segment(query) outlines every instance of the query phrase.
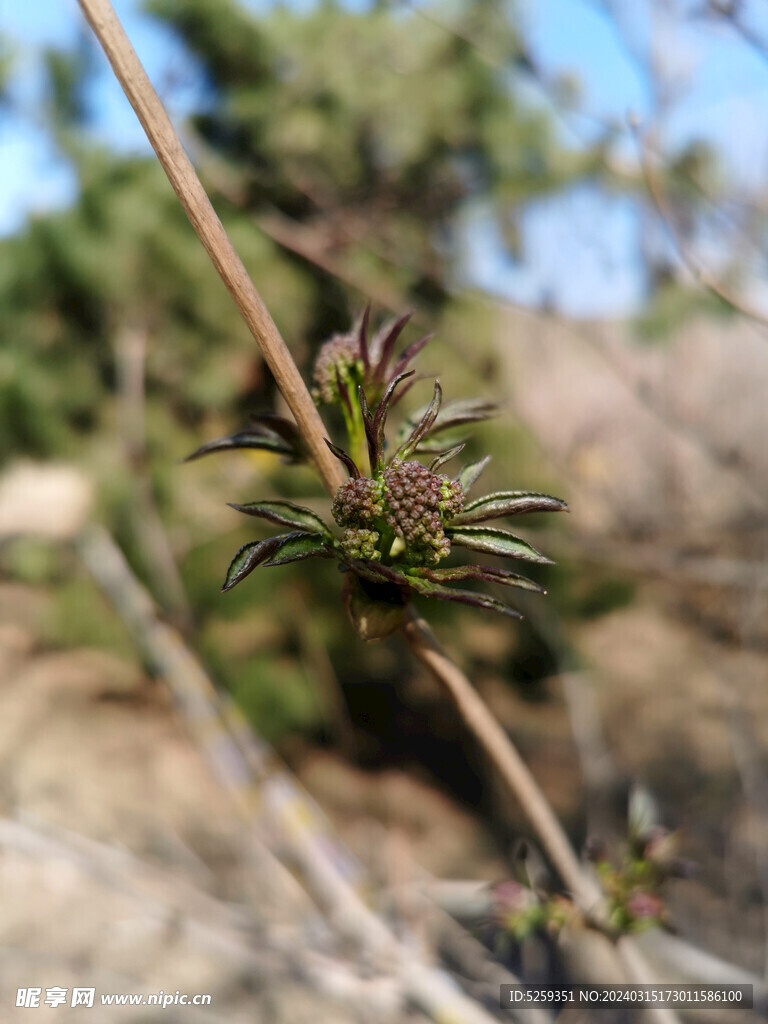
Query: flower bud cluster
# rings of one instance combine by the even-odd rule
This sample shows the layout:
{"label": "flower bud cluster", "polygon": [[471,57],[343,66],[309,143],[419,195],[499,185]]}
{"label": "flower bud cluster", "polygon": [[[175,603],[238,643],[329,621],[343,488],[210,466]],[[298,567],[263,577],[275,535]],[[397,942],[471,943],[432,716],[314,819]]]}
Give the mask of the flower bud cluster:
{"label": "flower bud cluster", "polygon": [[384,486],[382,480],[375,480],[369,477],[361,477],[356,479],[349,479],[338,489],[332,505],[332,514],[338,526],[359,528],[371,526],[384,513]]}
{"label": "flower bud cluster", "polygon": [[364,528],[347,528],[344,533],[342,544],[345,552],[349,557],[371,561],[380,561],[382,556],[378,546],[380,535],[378,531]]}
{"label": "flower bud cluster", "polygon": [[434,565],[450,551],[450,542],[444,530],[445,523],[463,508],[464,497],[460,484],[433,473],[417,462],[395,460],[378,479],[362,478],[347,481],[337,492],[332,509],[335,521],[346,529],[341,545],[351,557],[380,560],[382,551],[376,546],[386,528],[404,544],[403,560],[413,565]]}
{"label": "flower bud cluster", "polygon": [[341,400],[338,383],[339,377],[348,387],[361,381],[364,371],[357,333],[335,334],[320,347],[314,366],[313,374],[316,387],[316,397],[324,403],[336,403]]}
{"label": "flower bud cluster", "polygon": [[463,504],[463,495],[460,485],[430,471],[416,461],[402,462],[396,459],[384,472],[385,521],[406,544],[406,560],[414,564],[434,564],[450,552],[450,542],[444,531],[444,522],[460,511]]}

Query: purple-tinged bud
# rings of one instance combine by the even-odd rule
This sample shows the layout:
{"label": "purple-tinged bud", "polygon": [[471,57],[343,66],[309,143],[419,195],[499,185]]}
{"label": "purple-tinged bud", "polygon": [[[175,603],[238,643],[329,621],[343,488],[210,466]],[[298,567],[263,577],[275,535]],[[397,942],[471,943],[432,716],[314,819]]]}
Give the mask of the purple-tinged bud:
{"label": "purple-tinged bud", "polygon": [[339,379],[346,387],[353,398],[357,385],[362,382],[364,370],[357,332],[348,334],[337,334],[323,344],[320,348],[314,364],[313,375],[316,386],[315,396],[324,403],[337,403],[342,400],[339,391]]}

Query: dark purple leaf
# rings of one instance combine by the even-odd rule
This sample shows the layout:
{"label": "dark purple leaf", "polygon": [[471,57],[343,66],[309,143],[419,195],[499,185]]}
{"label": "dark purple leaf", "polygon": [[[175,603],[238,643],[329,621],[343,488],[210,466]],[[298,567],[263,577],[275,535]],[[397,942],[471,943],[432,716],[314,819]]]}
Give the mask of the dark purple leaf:
{"label": "dark purple leaf", "polygon": [[352,479],[359,479],[360,473],[352,458],[342,449],[334,444],[329,439],[324,438],[325,443],[334,456],[345,465]]}
{"label": "dark purple leaf", "polygon": [[363,387],[358,387],[358,398],[365,430],[371,473],[372,477],[376,475],[379,469],[381,459],[383,453],[378,444],[378,440],[372,414],[371,414]]}
{"label": "dark purple leaf", "polygon": [[374,435],[377,454],[380,459],[384,449],[384,434],[387,414],[394,392],[400,383],[413,375],[416,372],[412,370],[395,377],[389,383],[377,408],[373,419],[372,430]]}
{"label": "dark purple leaf", "polygon": [[186,457],[184,461],[189,462],[215,452],[238,449],[253,449],[269,451],[293,459],[301,458],[297,451],[276,436],[254,431],[246,430],[230,436],[206,443]]}
{"label": "dark purple leaf", "polygon": [[370,359],[368,345],[368,327],[371,309],[370,302],[364,310],[359,329],[359,348],[365,374],[367,374],[370,368]]}
{"label": "dark purple leaf", "polygon": [[433,334],[428,334],[414,342],[405,349],[398,360],[393,369],[393,376],[401,373],[407,368],[410,363],[434,336]]}
{"label": "dark purple leaf", "polygon": [[387,365],[391,357],[395,344],[403,329],[411,317],[412,313],[407,313],[399,318],[390,326],[384,328],[376,337],[372,346],[372,353],[375,364],[375,378],[373,382],[374,386],[380,386],[384,379]]}
{"label": "dark purple leaf", "polygon": [[283,417],[273,413],[252,413],[249,417],[252,424],[257,431],[261,428],[279,436],[289,445],[299,451],[303,451],[305,447],[301,433],[295,423]]}
{"label": "dark purple leaf", "polygon": [[300,531],[319,535],[331,538],[331,533],[321,518],[309,509],[294,504],[286,501],[264,501],[241,505],[229,503],[232,508],[242,513],[263,519],[281,525],[286,525]]}

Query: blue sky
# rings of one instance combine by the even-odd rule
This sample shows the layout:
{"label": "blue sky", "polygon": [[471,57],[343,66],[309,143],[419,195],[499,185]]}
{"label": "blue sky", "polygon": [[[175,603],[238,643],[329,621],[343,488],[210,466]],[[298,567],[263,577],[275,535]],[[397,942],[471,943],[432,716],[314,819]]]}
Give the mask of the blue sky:
{"label": "blue sky", "polygon": [[[524,267],[504,258],[494,223],[479,209],[468,213],[463,271],[467,280],[505,298],[534,304],[544,296],[572,315],[615,315],[630,311],[641,301],[643,284],[636,253],[640,214],[634,202],[581,185],[562,197],[532,206],[523,220],[527,259]],[[708,139],[717,147],[734,188],[747,192],[760,188],[768,168],[768,60],[749,47],[729,27],[690,21],[682,31],[661,18],[655,22],[656,61],[675,79],[675,101],[661,125],[665,144],[675,148],[694,138]],[[567,74],[578,80],[580,113],[567,115],[558,123],[563,139],[575,147],[591,138],[607,120],[623,128],[612,155],[629,165],[636,158],[631,135],[624,127],[630,110],[646,120],[653,109],[641,63],[649,34],[646,0],[625,0],[616,4],[621,29],[591,0],[518,0],[517,7],[533,54],[548,81]],[[0,234],[18,230],[27,216],[62,206],[72,199],[76,184],[66,164],[57,156],[39,121],[42,92],[41,53],[46,46],[74,46],[85,25],[74,0],[0,0],[0,26],[16,48],[11,108],[0,115]],[[116,0],[114,5],[161,96],[170,69],[183,74],[189,67],[181,48],[162,26],[141,14],[139,0]],[[92,97],[93,131],[109,145],[132,153],[149,151],[141,129],[110,72],[103,70]],[[768,0],[748,0],[744,16],[753,31],[768,41]],[[172,118],[180,120],[195,105],[194,75],[188,88],[169,91]],[[531,102],[545,102],[542,92],[532,83]]]}

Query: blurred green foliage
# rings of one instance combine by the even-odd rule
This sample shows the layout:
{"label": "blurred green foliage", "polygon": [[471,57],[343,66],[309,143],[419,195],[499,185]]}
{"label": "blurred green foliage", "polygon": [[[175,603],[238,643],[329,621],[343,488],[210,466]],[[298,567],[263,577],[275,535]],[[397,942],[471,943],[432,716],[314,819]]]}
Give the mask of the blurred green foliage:
{"label": "blurred green foliage", "polygon": [[[0,305],[4,321],[0,368],[0,460],[18,454],[76,459],[99,483],[99,510],[156,596],[157,549],[148,532],[154,502],[179,565],[197,642],[208,662],[265,734],[322,728],[328,714],[310,680],[296,631],[302,615],[313,615],[345,687],[357,677],[382,678],[403,667],[387,648],[364,648],[349,635],[336,600],[340,582],[330,566],[260,574],[224,598],[218,592],[236,532],[242,543],[254,536],[223,503],[273,495],[303,499],[323,493],[310,471],[238,453],[182,468],[177,461],[202,442],[241,425],[248,409],[273,409],[276,397],[248,333],[154,159],[118,156],[95,144],[88,132],[88,88],[96,63],[91,45],[81,41],[72,52],[47,54],[49,131],[78,173],[80,192],[69,210],[36,218],[14,237],[0,240]],[[277,5],[256,15],[233,0],[149,0],[147,7],[180,37],[205,83],[204,98],[184,132],[226,228],[298,361],[307,371],[317,343],[351,322],[369,294],[389,297],[400,312],[414,304],[439,335],[421,369],[439,372],[447,395],[494,394],[493,310],[488,302],[452,292],[464,213],[471,204],[486,204],[500,222],[512,226],[530,198],[559,190],[589,171],[594,155],[561,148],[547,116],[521,101],[514,74],[526,55],[506,7],[490,0],[462,0],[448,10],[377,4],[359,11],[324,2],[302,10]],[[103,644],[126,652],[126,637],[91,587],[77,577],[59,586],[51,635],[62,642]],[[489,482],[557,490],[556,482],[544,479],[525,431],[508,420],[485,429],[483,449],[496,453]],[[125,340],[133,332],[144,340],[138,363],[126,366]],[[22,576],[45,571],[28,555],[6,570]],[[303,245],[278,245],[274,223]],[[510,253],[523,259],[519,234],[509,230]],[[461,622],[453,609],[439,609],[441,621]],[[344,285],[328,267],[341,268]]]}

